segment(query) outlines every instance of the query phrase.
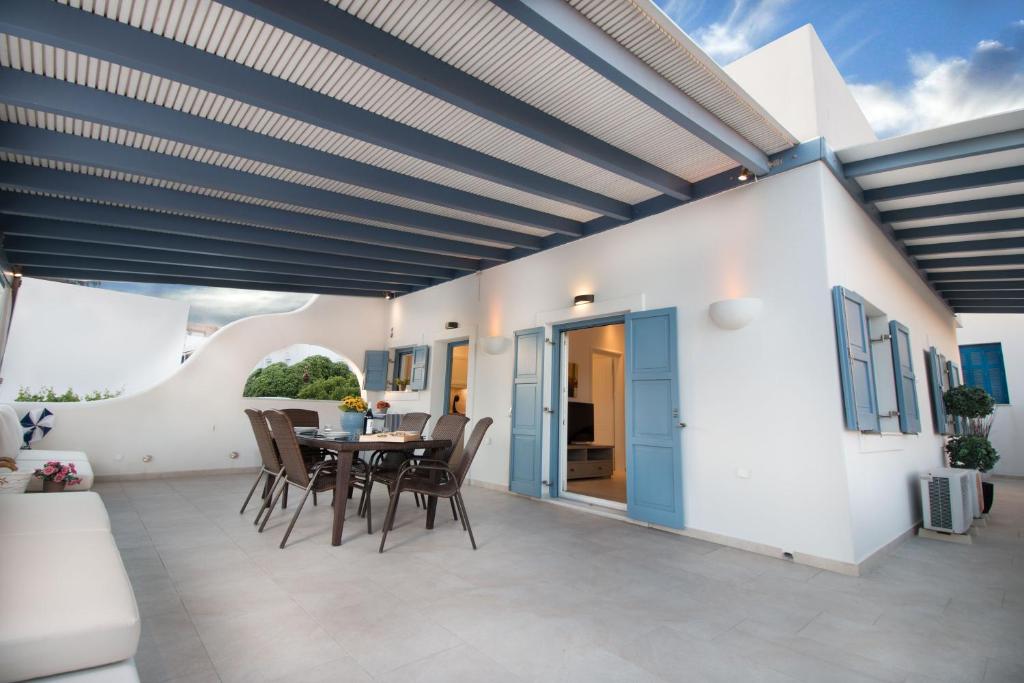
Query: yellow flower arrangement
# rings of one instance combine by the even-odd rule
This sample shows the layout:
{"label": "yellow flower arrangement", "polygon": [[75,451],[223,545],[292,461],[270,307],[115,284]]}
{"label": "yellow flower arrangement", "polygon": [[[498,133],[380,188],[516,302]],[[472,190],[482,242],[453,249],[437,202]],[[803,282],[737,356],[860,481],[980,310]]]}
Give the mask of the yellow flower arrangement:
{"label": "yellow flower arrangement", "polygon": [[360,397],[356,396],[351,396],[344,398],[338,406],[339,409],[344,412],[358,412],[362,413],[366,411],[367,407],[366,401]]}

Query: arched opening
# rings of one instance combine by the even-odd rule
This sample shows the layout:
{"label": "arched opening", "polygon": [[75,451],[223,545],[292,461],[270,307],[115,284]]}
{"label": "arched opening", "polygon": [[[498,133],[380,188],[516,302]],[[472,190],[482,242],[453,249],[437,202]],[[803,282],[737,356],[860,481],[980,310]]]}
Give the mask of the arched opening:
{"label": "arched opening", "polygon": [[309,400],[339,401],[348,396],[362,396],[362,384],[360,372],[346,358],[322,346],[306,344],[295,344],[270,353],[262,359],[247,377],[243,390],[243,398],[267,398]]}

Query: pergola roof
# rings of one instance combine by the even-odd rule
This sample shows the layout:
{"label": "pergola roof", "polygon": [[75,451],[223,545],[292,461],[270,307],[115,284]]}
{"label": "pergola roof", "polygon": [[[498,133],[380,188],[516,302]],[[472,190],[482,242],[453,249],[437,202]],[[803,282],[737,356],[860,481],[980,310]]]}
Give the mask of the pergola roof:
{"label": "pergola roof", "polygon": [[762,174],[774,168],[771,158],[797,142],[648,0],[503,1],[315,0],[132,1],[109,3],[6,0],[0,6],[0,217],[7,261],[28,276],[201,284],[363,295],[412,291],[627,222],[731,186],[740,165]]}
{"label": "pergola roof", "polygon": [[845,177],[857,184],[867,207],[919,268],[930,283],[957,313],[1024,313],[1024,109],[858,146],[837,152]]}

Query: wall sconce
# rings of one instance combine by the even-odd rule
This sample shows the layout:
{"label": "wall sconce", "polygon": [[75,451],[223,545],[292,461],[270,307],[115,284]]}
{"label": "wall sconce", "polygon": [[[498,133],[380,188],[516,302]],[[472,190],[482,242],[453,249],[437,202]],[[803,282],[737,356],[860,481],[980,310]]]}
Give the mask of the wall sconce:
{"label": "wall sconce", "polygon": [[709,316],[718,327],[728,330],[737,330],[746,326],[759,317],[763,309],[763,301],[758,298],[747,297],[722,300],[712,303],[709,308]]}
{"label": "wall sconce", "polygon": [[582,294],[574,297],[574,306],[577,306],[587,304],[594,303],[595,299],[595,294]]}
{"label": "wall sconce", "polygon": [[452,329],[456,329],[459,327],[459,323],[454,321],[450,321],[445,323],[445,329],[452,330]]}
{"label": "wall sconce", "polygon": [[386,292],[384,296],[385,300],[391,300],[395,299],[395,293],[393,292]]}
{"label": "wall sconce", "polygon": [[740,172],[736,179],[741,182],[745,182],[750,179],[751,175],[752,175],[750,171],[745,167],[741,167]]}
{"label": "wall sconce", "polygon": [[498,355],[504,352],[508,344],[508,340],[502,336],[489,336],[482,339],[482,345],[485,352],[491,355]]}

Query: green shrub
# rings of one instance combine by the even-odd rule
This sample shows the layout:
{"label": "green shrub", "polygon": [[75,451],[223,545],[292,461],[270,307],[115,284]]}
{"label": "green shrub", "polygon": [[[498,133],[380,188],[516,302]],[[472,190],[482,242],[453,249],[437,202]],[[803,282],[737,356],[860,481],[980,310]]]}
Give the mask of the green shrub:
{"label": "green shrub", "polygon": [[994,412],[995,403],[993,397],[980,387],[963,385],[947,390],[943,396],[947,412],[951,415],[971,419],[977,419],[987,417]]}
{"label": "green shrub", "polygon": [[356,397],[360,396],[360,387],[354,375],[349,377],[333,377],[312,382],[301,389],[296,398],[311,400],[328,400],[339,401],[346,397],[352,396]]}
{"label": "green shrub", "polygon": [[965,435],[963,436],[955,436],[947,441],[945,448],[951,467],[967,469],[975,469],[985,472],[989,471],[999,459],[999,455],[986,437],[974,435]]}
{"label": "green shrub", "polygon": [[41,387],[37,393],[26,387],[20,387],[17,395],[14,401],[23,402],[77,402],[81,400],[79,396],[69,387],[63,394],[57,394],[52,387]]}
{"label": "green shrub", "polygon": [[[323,355],[313,355],[292,365],[279,362],[254,370],[247,379],[243,392],[243,397],[306,398],[312,400],[339,400],[347,395],[359,395],[359,382],[355,375],[344,362],[335,362]],[[321,383],[330,380],[338,380],[326,385]]]}

